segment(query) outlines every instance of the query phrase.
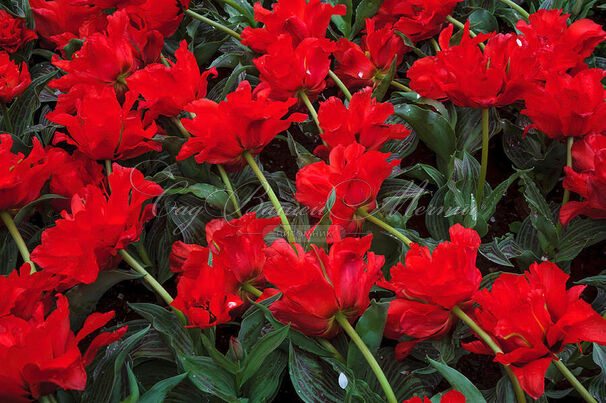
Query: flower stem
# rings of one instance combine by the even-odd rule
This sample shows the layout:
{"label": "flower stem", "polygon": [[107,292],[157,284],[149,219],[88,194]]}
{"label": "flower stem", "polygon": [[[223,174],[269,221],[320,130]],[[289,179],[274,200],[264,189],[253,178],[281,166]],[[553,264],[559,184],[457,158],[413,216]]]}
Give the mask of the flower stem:
{"label": "flower stem", "polygon": [[529,17],[529,13],[527,12],[520,6],[513,1],[511,0],[499,0],[503,3],[509,6],[519,13],[523,17],[524,17],[527,21]]}
{"label": "flower stem", "polygon": [[321,127],[319,122],[318,115],[313,106],[306,93],[302,90],[298,93],[300,99],[301,99],[306,106],[310,113],[320,133],[324,133]]}
{"label": "flower stem", "polygon": [[187,321],[183,313],[170,305],[174,300],[162,285],[132,256],[126,250],[122,249],[118,253],[129,266],[133,268],[138,273],[143,275],[143,279],[173,310],[184,324],[188,322]]}
{"label": "flower stem", "polygon": [[239,41],[241,41],[242,37],[238,33],[227,27],[221,24],[207,18],[189,9],[184,12],[191,17],[216,28],[225,33],[230,35],[235,38]]}
{"label": "flower stem", "polygon": [[397,403],[397,399],[386,377],[375,358],[366,345],[349,322],[341,312],[339,312],[335,315],[335,319],[356,345],[370,366],[384,391],[389,403]]}
{"label": "flower stem", "polygon": [[34,264],[30,258],[30,254],[25,242],[22,237],[18,229],[15,224],[11,215],[6,211],[0,211],[0,218],[4,223],[17,246],[20,253],[22,257],[24,262],[29,264],[31,269],[29,273],[36,273],[36,268]]}
{"label": "flower stem", "polygon": [[555,365],[558,369],[583,398],[587,402],[593,403],[597,403],[597,401],[581,383],[569,369],[558,359],[554,359],[553,361]]}
{"label": "flower stem", "polygon": [[363,209],[359,208],[356,212],[356,214],[364,218],[395,236],[409,247],[412,241],[407,237],[403,234],[388,224],[374,216],[369,213]]}
{"label": "flower stem", "polygon": [[181,122],[177,117],[174,116],[170,118],[171,121],[176,127],[179,131],[182,136],[186,139],[191,137],[190,133],[185,129]]}
{"label": "flower stem", "polygon": [[335,73],[331,70],[329,70],[328,74],[333,80],[341,90],[349,101],[350,99],[351,101],[352,95],[351,93],[345,85]]}
{"label": "flower stem", "polygon": [[262,291],[258,289],[252,285],[246,282],[240,284],[241,291],[242,290],[248,292],[258,298],[262,295]]}
{"label": "flower stem", "polygon": [[243,156],[257,177],[267,194],[277,213],[280,218],[285,231],[287,239],[291,243],[295,243],[295,237],[292,228],[276,195],[262,172],[249,151],[244,151]]}
{"label": "flower stem", "polygon": [[436,53],[441,51],[441,49],[437,41],[433,38],[432,37],[430,41],[436,52]]}
{"label": "flower stem", "polygon": [[407,86],[397,81],[393,80],[392,80],[390,84],[394,87],[403,91],[408,92],[412,92],[413,90]]}
{"label": "flower stem", "polygon": [[[568,137],[567,142],[567,152],[566,167],[572,167],[572,148],[574,141],[574,137]],[[570,191],[564,187],[564,191],[561,206],[562,208],[569,201],[570,195]],[[557,233],[560,234],[563,228],[561,223],[558,219],[557,229]]]}
{"label": "flower stem", "polygon": [[485,185],[487,170],[488,159],[489,137],[489,110],[490,109],[486,108],[482,110],[482,145],[481,166],[480,177],[478,182],[477,197],[477,201],[479,205],[483,197],[484,185]]}
{"label": "flower stem", "polygon": [[[490,335],[485,332],[479,325],[462,310],[457,305],[452,309],[452,313],[462,321],[483,341],[492,349],[495,354],[503,353],[502,349],[497,345]],[[504,365],[504,367],[512,384],[518,403],[526,403],[526,398],[517,378],[508,365]]]}
{"label": "flower stem", "polygon": [[236,213],[239,217],[243,217],[242,216],[237,198],[237,197],[234,191],[230,180],[225,170],[221,164],[217,164],[217,168],[229,194],[231,200]]}
{"label": "flower stem", "polygon": [[335,359],[336,359],[341,362],[341,363],[346,364],[346,360],[345,359],[341,354],[334,346],[332,343],[327,340],[322,338],[318,338],[319,343],[323,345],[322,346],[328,350],[333,353]]}
{"label": "flower stem", "polygon": [[110,160],[104,160],[104,163],[106,172],[106,176],[109,176],[112,172],[112,161]]}
{"label": "flower stem", "polygon": [[13,133],[13,129],[12,124],[9,117],[7,105],[2,102],[0,102],[1,107],[2,111],[2,115],[3,119],[2,120],[5,125],[8,132]]}

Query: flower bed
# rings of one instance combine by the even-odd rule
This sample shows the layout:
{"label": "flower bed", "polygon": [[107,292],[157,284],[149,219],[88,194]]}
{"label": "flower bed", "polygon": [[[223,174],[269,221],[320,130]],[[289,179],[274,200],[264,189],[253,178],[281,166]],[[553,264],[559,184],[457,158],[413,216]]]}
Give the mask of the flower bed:
{"label": "flower bed", "polygon": [[165,1],[161,0],[14,0],[0,8],[0,290],[4,296],[0,312],[0,400],[10,402],[292,402],[487,402],[606,401],[606,254],[606,116],[604,7],[593,1],[284,0],[250,3],[246,0]]}

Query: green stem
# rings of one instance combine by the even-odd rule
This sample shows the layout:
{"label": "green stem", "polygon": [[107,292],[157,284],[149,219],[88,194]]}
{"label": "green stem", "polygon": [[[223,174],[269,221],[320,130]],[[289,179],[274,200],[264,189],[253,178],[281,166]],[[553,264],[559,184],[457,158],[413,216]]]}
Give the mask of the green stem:
{"label": "green stem", "polygon": [[249,151],[244,151],[243,156],[257,177],[267,194],[277,213],[280,218],[285,231],[287,239],[291,243],[295,243],[295,237],[292,228],[276,195]]}
{"label": "green stem", "polygon": [[118,251],[118,253],[129,266],[133,268],[138,273],[143,275],[143,280],[148,283],[149,286],[172,308],[183,323],[188,323],[183,313],[170,305],[174,300],[166,290],[133,256],[129,254],[126,250],[123,249]]}
{"label": "green stem", "polygon": [[[462,310],[457,305],[452,309],[452,313],[462,321],[483,341],[491,348],[495,354],[503,353],[502,349],[497,345],[490,335],[485,332],[479,325]],[[505,365],[504,367],[512,384],[518,403],[526,403],[526,398],[517,378],[510,368]]]}
{"label": "green stem", "polygon": [[412,92],[413,90],[407,86],[398,82],[399,81],[392,80],[390,84],[394,87],[406,92]]}
{"label": "green stem", "polygon": [[[465,25],[461,22],[449,15],[449,16],[446,17],[447,21],[458,27],[460,29],[464,29]],[[477,36],[475,32],[470,29],[469,32],[470,37],[473,38]],[[479,43],[478,45],[482,50],[486,47],[484,43]]]}
{"label": "green stem", "polygon": [[300,99],[303,101],[310,113],[320,133],[323,133],[318,117],[318,115],[304,90],[300,90],[298,94]]}
{"label": "green stem", "polygon": [[597,403],[597,401],[581,383],[569,369],[558,359],[554,359],[553,361],[555,365],[564,376],[569,382],[573,386],[586,402],[593,403]]}
{"label": "green stem", "polygon": [[345,85],[335,73],[331,70],[330,69],[328,75],[332,78],[335,83],[341,90],[349,101],[350,99],[351,101],[352,95],[351,93]]}
{"label": "green stem", "polygon": [[7,105],[1,102],[0,103],[2,110],[2,115],[3,119],[2,119],[5,125],[8,132],[13,133],[13,129],[12,124],[9,117]]}
{"label": "green stem", "polygon": [[221,164],[217,164],[217,168],[229,194],[229,196],[233,204],[235,211],[239,217],[242,217],[238,201],[230,180],[225,170]]}
{"label": "green stem", "polygon": [[529,17],[529,13],[527,12],[520,6],[511,0],[499,0],[503,3],[509,6],[519,13],[523,17],[524,17],[527,21]]}
{"label": "green stem", "polygon": [[176,126],[180,133],[184,138],[190,138],[191,136],[189,132],[185,129],[180,120],[180,119],[175,116],[174,116],[170,118],[171,122]]}
{"label": "green stem", "polygon": [[384,391],[389,403],[397,403],[396,397],[386,377],[375,358],[366,345],[349,322],[341,312],[339,312],[335,315],[335,319],[356,345],[370,366]]}
{"label": "green stem", "polygon": [[346,364],[346,360],[345,359],[341,354],[334,346],[332,343],[327,340],[322,338],[318,338],[319,343],[333,354],[334,358],[341,362],[341,363]]}
{"label": "green stem", "polygon": [[356,214],[364,218],[395,236],[409,247],[412,241],[407,237],[403,234],[388,224],[374,216],[370,214],[360,207],[356,212]]}
{"label": "green stem", "polygon": [[246,18],[249,23],[253,28],[257,27],[257,22],[256,22],[253,17],[252,19],[243,7],[234,1],[232,0],[217,0],[218,2],[226,4],[230,6],[236,10],[242,15]]}
{"label": "green stem", "polygon": [[436,52],[440,52],[441,50],[441,49],[437,41],[433,38],[432,37],[430,41]]}
{"label": "green stem", "polygon": [[31,269],[29,273],[36,273],[36,267],[30,258],[30,254],[25,242],[22,237],[18,229],[15,224],[11,215],[6,211],[0,211],[0,218],[4,223],[17,246],[20,253],[22,257],[24,262],[29,264]]}
{"label": "green stem", "polygon": [[50,395],[41,396],[38,400],[39,403],[53,403],[57,402],[57,401],[52,394],[48,394]]}
{"label": "green stem", "polygon": [[241,41],[242,37],[238,33],[227,27],[221,24],[207,18],[189,9],[184,12],[191,17],[216,28],[225,33],[230,35],[235,38],[239,41]]}
{"label": "green stem", "polygon": [[105,160],[104,163],[106,172],[106,176],[109,176],[112,172],[112,161],[110,160]]}
{"label": "green stem", "polygon": [[262,295],[262,291],[250,284],[245,282],[240,285],[241,290],[248,292],[258,298]]}
{"label": "green stem", "polygon": [[487,171],[488,158],[489,138],[489,110],[490,109],[486,108],[482,110],[482,145],[481,166],[480,177],[478,182],[477,197],[477,203],[479,204],[483,198],[483,194]]}
{"label": "green stem", "polygon": [[[574,137],[568,137],[567,142],[567,154],[566,167],[572,167],[572,148],[574,141]],[[564,187],[564,191],[561,206],[562,208],[569,201],[570,195],[570,191]],[[558,220],[557,228],[557,233],[560,234],[563,228],[562,223]]]}

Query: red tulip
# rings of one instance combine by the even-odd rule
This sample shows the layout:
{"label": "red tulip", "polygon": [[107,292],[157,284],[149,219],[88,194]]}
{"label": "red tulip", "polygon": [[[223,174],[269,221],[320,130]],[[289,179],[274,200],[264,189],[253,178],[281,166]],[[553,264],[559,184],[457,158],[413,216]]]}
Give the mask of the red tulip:
{"label": "red tulip", "polygon": [[391,139],[402,139],[409,135],[410,131],[404,125],[396,124],[385,124],[386,119],[394,113],[394,106],[390,103],[378,103],[372,96],[372,88],[367,88],[362,91],[355,93],[349,103],[347,108],[338,97],[332,97],[320,104],[318,115],[320,126],[323,131],[320,135],[328,147],[322,145],[316,149],[316,153],[321,152],[327,152],[338,145],[346,146],[356,142],[362,145],[368,150],[379,150],[385,142]]}
{"label": "red tulip", "polygon": [[263,93],[256,96],[252,95],[250,84],[246,81],[242,81],[236,91],[228,94],[226,100],[217,103],[207,99],[200,99],[189,104],[187,110],[196,114],[193,119],[181,119],[182,124],[193,136],[184,144],[176,160],[183,160],[193,155],[198,163],[208,162],[214,164],[224,164],[232,170],[240,169],[247,164],[242,155],[246,150],[254,155],[259,154],[266,145],[279,133],[287,129],[293,121],[303,121],[307,115],[295,113],[284,119],[289,109],[297,100],[289,98],[284,102],[270,100]]}
{"label": "red tulip", "polygon": [[439,33],[443,26],[447,17],[461,0],[384,0],[377,14],[373,19],[379,28],[387,24],[393,24],[395,29],[403,33],[414,42],[430,38]]}
{"label": "red tulip", "polygon": [[[484,289],[477,293],[473,299],[481,306],[474,311],[474,316],[481,328],[488,332],[500,346],[504,352],[496,355],[495,361],[509,366],[518,379],[523,390],[536,400],[544,393],[544,379],[547,368],[566,344],[588,341],[606,345],[606,320],[593,310],[591,306],[579,297],[586,286],[575,286],[567,290],[566,283],[570,277],[550,261],[538,264],[534,263],[524,275],[505,273],[500,275],[490,290]],[[463,345],[470,351],[482,354],[494,354],[480,340]]]}
{"label": "red tulip", "polygon": [[188,245],[179,241],[173,245],[170,264],[173,271],[182,274],[179,278],[177,286],[177,296],[171,305],[185,314],[191,324],[204,329],[224,323],[231,320],[230,311],[244,304],[237,294],[237,281],[234,275],[224,266],[213,261],[213,268],[208,264],[209,256],[209,249],[196,245]]}
{"label": "red tulip", "polygon": [[285,101],[290,98],[297,97],[299,92],[304,92],[312,101],[326,86],[326,80],[330,67],[330,54],[334,49],[334,44],[325,39],[307,38],[294,47],[288,35],[280,35],[268,49],[268,54],[252,60],[260,73],[261,83],[255,88],[255,94],[268,96],[272,99]]}
{"label": "red tulip", "polygon": [[145,119],[154,119],[160,115],[169,116],[175,116],[181,113],[189,103],[206,96],[207,90],[207,80],[209,75],[217,75],[216,69],[211,69],[201,74],[194,55],[187,48],[187,41],[182,41],[180,46],[175,53],[176,61],[169,67],[159,63],[151,64],[136,72],[127,79],[128,88],[132,91],[141,94],[146,101],[139,104],[140,107],[150,109]]}
{"label": "red tulip", "polygon": [[265,281],[262,271],[265,263],[265,251],[267,247],[264,237],[275,229],[280,223],[280,219],[276,217],[265,219],[256,218],[256,212],[246,214],[240,218],[229,221],[222,219],[211,220],[206,226],[206,237],[209,247],[213,253],[213,263],[218,262],[228,269],[234,276],[239,284],[247,283],[256,287],[264,285]]}
{"label": "red tulip", "polygon": [[380,276],[384,258],[368,251],[373,236],[369,235],[363,238],[346,238],[333,244],[328,253],[312,244],[312,250],[306,253],[299,244],[292,245],[282,239],[275,241],[267,251],[267,261],[264,267],[265,277],[282,292],[282,298],[272,304],[270,308],[276,319],[283,323],[290,323],[292,327],[310,336],[329,338],[339,333],[341,329],[334,317],[340,311],[351,323],[363,314],[369,304],[369,292]]}
{"label": "red tulip", "polygon": [[362,36],[361,46],[344,38],[340,39],[334,52],[335,58],[338,66],[335,72],[349,88],[356,89],[369,85],[373,86],[380,82],[383,76],[389,72],[392,63],[396,58],[396,66],[401,64],[404,54],[408,49],[401,38],[396,34],[394,29],[391,25],[387,25],[380,29],[375,30],[374,20],[366,19],[366,35]]}
{"label": "red tulip", "polygon": [[12,137],[8,134],[0,134],[0,211],[22,207],[28,203],[38,198],[42,187],[49,178],[51,173],[47,155],[44,151],[37,138],[33,138],[33,149],[26,158],[22,153],[12,153],[11,150],[13,143]]}
{"label": "red tulip", "polygon": [[560,221],[564,226],[573,218],[581,214],[598,219],[606,219],[606,135],[594,133],[588,135],[574,144],[572,149],[573,165],[576,169],[565,167],[566,176],[562,185],[567,189],[576,193],[583,197],[583,201],[570,201],[563,206],[560,211]]}
{"label": "red tulip", "polygon": [[53,49],[61,49],[68,44],[71,39],[80,38],[89,38],[92,34],[104,30],[107,25],[107,16],[100,7],[88,5],[83,2],[68,0],[30,0],[30,5],[34,18],[36,30],[47,46]]}
{"label": "red tulip", "polygon": [[60,108],[48,114],[47,118],[52,122],[64,125],[67,130],[67,134],[57,133],[54,138],[55,143],[65,141],[69,144],[77,146],[79,151],[94,160],[120,160],[133,158],[151,150],[160,151],[162,146],[150,139],[158,132],[154,121],[146,127],[142,121],[142,110],[137,111],[131,110],[137,98],[137,94],[129,91],[125,95],[124,104],[120,105],[113,87],[100,88],[96,87],[88,87],[88,91],[82,97],[75,100],[75,114],[66,113]]}
{"label": "red tulip", "polygon": [[0,48],[9,53],[14,53],[26,43],[37,38],[36,32],[26,27],[24,19],[14,17],[7,13],[4,9],[0,9]]}
{"label": "red tulip", "polygon": [[437,338],[448,332],[455,320],[450,311],[456,306],[469,309],[474,293],[478,291],[482,276],[476,265],[477,250],[481,243],[480,236],[473,230],[464,228],[459,223],[449,228],[451,242],[441,242],[431,254],[429,249],[413,243],[405,258],[405,265],[399,263],[391,269],[391,280],[378,282],[380,286],[396,292],[396,298],[390,304],[385,332],[386,337],[396,339],[406,336],[412,337],[416,340],[400,342],[396,348],[396,354],[399,359],[404,358],[417,343],[427,338]]}
{"label": "red tulip", "polygon": [[506,106],[520,99],[535,75],[534,71],[530,69],[527,60],[523,58],[521,53],[522,43],[514,34],[501,34],[494,36],[488,42],[483,53],[477,45],[492,35],[480,34],[472,39],[469,34],[469,22],[467,22],[460,45],[449,46],[453,30],[452,24],[440,34],[440,45],[442,49],[436,56],[430,56],[417,60],[408,71],[408,76],[411,80],[410,87],[422,95],[434,99],[448,99],[456,105],[464,107],[482,108]]}
{"label": "red tulip", "polygon": [[68,390],[84,390],[87,376],[84,368],[91,363],[100,347],[110,344],[122,337],[128,328],[123,327],[112,333],[102,333],[93,339],[84,355],[79,351],[78,344],[93,332],[103,326],[114,317],[114,311],[103,314],[95,313],[89,316],[80,330],[75,336],[70,327],[68,300],[62,295],[57,293],[56,309],[47,315],[48,310],[42,302],[38,302],[33,312],[26,316],[11,314],[0,317],[0,358],[4,364],[0,367],[0,400],[14,402],[29,402],[51,393],[60,388]]}
{"label": "red tulip", "polygon": [[27,66],[25,62],[19,65],[10,60],[8,53],[0,50],[0,103],[7,104],[11,102],[15,98],[21,95],[29,85],[31,82],[31,78]]}
{"label": "red tulip", "polygon": [[149,30],[154,30],[160,32],[163,37],[167,38],[173,35],[179,27],[184,17],[184,11],[188,9],[190,0],[145,0],[136,4],[132,4],[125,8],[132,18],[136,22],[138,26],[144,26]]}
{"label": "red tulip", "polygon": [[529,16],[528,22],[520,19],[515,27],[525,35],[519,37],[524,43],[524,51],[528,53],[536,68],[539,78],[543,80],[551,75],[566,72],[572,68],[576,70],[586,68],[584,60],[591,55],[598,44],[606,39],[606,33],[601,26],[588,19],[577,20],[569,26],[567,24],[568,14],[561,15],[562,10],[554,9],[550,10],[539,10]]}
{"label": "red tulip", "polygon": [[399,164],[400,160],[387,161],[389,154],[372,151],[365,152],[363,145],[354,143],[346,147],[338,144],[329,154],[329,165],[322,161],[305,166],[297,173],[296,180],[297,191],[296,197],[299,202],[310,209],[309,214],[315,217],[322,217],[330,196],[334,188],[335,200],[330,212],[331,225],[329,229],[327,238],[329,242],[341,239],[342,233],[354,233],[360,231],[364,219],[356,214],[356,210],[362,208],[369,212],[376,208],[376,197],[383,181],[391,174],[393,167]]}
{"label": "red tulip", "polygon": [[254,28],[246,27],[242,32],[242,43],[250,47],[257,52],[265,53],[278,36],[286,34],[291,38],[293,47],[297,45],[306,38],[324,38],[332,15],[345,15],[347,11],[346,6],[342,5],[333,6],[323,3],[319,0],[284,0],[280,0],[273,4],[273,11],[265,9],[260,2],[254,4],[255,20],[264,23],[264,28]]}
{"label": "red tulip", "polygon": [[525,94],[526,109],[521,111],[534,122],[525,129],[534,128],[539,130],[549,137],[555,139],[562,139],[569,136],[582,137],[589,133],[606,131],[606,91],[601,83],[601,79],[605,76],[606,72],[600,69],[586,69],[573,76],[565,74],[552,74],[548,76],[544,87],[536,85]]}
{"label": "red tulip", "polygon": [[104,177],[102,170],[102,166],[94,160],[90,159],[77,150],[70,154],[61,148],[48,146],[46,149],[52,173],[51,179],[49,183],[50,193],[68,198],[66,199],[55,199],[51,200],[51,204],[59,211],[69,209],[71,204],[70,201],[71,197],[88,185],[92,185],[96,186],[100,185]]}
{"label": "red tulip", "polygon": [[154,182],[145,180],[142,173],[133,168],[124,168],[114,163],[112,173],[109,177],[110,196],[96,186],[88,185],[71,199],[71,214],[66,211],[61,212],[62,218],[57,220],[55,226],[44,231],[42,235],[42,243],[34,249],[31,255],[32,260],[46,271],[62,276],[66,286],[81,283],[89,284],[95,281],[100,271],[111,267],[119,250],[124,249],[131,243],[138,240],[143,228],[144,223],[155,215],[155,208],[151,203],[142,208],[146,201],[162,193],[162,188]]}
{"label": "red tulip", "polygon": [[50,82],[49,87],[67,92],[74,86],[86,84],[99,87],[114,86],[118,94],[122,94],[126,89],[126,78],[143,66],[158,60],[163,46],[163,37],[158,31],[133,26],[129,14],[123,9],[107,17],[108,24],[106,32],[93,34],[87,37],[81,49],[74,54],[72,60],[59,60],[57,56],[53,60],[53,64],[68,73],[63,76]]}

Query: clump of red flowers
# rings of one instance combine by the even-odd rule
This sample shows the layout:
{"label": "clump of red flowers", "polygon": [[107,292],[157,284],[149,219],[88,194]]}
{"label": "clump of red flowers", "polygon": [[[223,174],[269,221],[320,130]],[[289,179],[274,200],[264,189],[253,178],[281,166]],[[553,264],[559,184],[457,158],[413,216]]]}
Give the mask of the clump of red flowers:
{"label": "clump of red flowers", "polygon": [[32,260],[46,271],[62,277],[65,286],[81,283],[89,284],[95,281],[100,271],[111,267],[119,250],[124,249],[131,243],[138,240],[143,228],[143,224],[155,215],[155,208],[152,204],[142,205],[148,200],[162,193],[162,188],[154,182],[145,180],[141,172],[133,168],[124,168],[115,163],[108,178],[107,189],[102,189],[93,185],[88,185],[71,198],[71,214],[64,210],[55,226],[43,231],[42,242],[31,254]]}
{"label": "clump of red flowers", "polygon": [[3,51],[0,51],[0,103],[7,104],[24,92],[31,82],[31,78],[26,63],[18,64],[10,60],[9,54]]}
{"label": "clump of red flowers", "polygon": [[14,53],[25,44],[32,40],[37,38],[37,35],[35,31],[26,27],[24,19],[20,18],[14,17],[4,10],[0,8],[0,49],[10,53]]}
{"label": "clump of red flowers", "polygon": [[267,260],[264,269],[265,277],[282,293],[282,297],[269,307],[278,320],[284,323],[290,323],[292,327],[308,335],[326,338],[334,337],[341,329],[334,316],[341,314],[351,323],[363,314],[370,302],[368,295],[371,288],[380,277],[384,258],[369,251],[372,235],[361,238],[346,238],[333,244],[328,253],[312,244],[312,251],[307,252],[298,244],[291,245],[282,239],[276,240],[266,252]]}
{"label": "clump of red flowers", "polygon": [[399,359],[406,357],[414,346],[421,341],[430,338],[439,338],[449,331],[456,320],[451,312],[453,307],[458,306],[463,310],[471,308],[472,298],[479,288],[482,276],[476,265],[477,250],[481,243],[480,236],[474,231],[457,224],[449,229],[451,242],[442,242],[431,253],[428,248],[413,243],[405,258],[405,264],[399,263],[390,270],[391,280],[378,282],[380,286],[395,292],[396,298],[390,304],[384,336],[397,340],[405,336],[414,340],[399,342],[395,349],[396,355]]}
{"label": "clump of red flowers", "polygon": [[[489,333],[498,343],[505,352],[496,355],[495,361],[510,366],[523,388],[531,397],[538,399],[544,392],[544,379],[547,368],[566,344],[588,341],[606,345],[606,319],[602,318],[591,306],[579,297],[586,286],[577,286],[567,289],[565,284],[570,277],[550,261],[531,265],[528,271],[521,275],[506,273],[501,274],[490,290],[483,289],[474,296],[474,301],[480,305],[474,312],[474,316],[481,327]],[[493,354],[480,340],[463,345],[470,351],[482,354]]]}

